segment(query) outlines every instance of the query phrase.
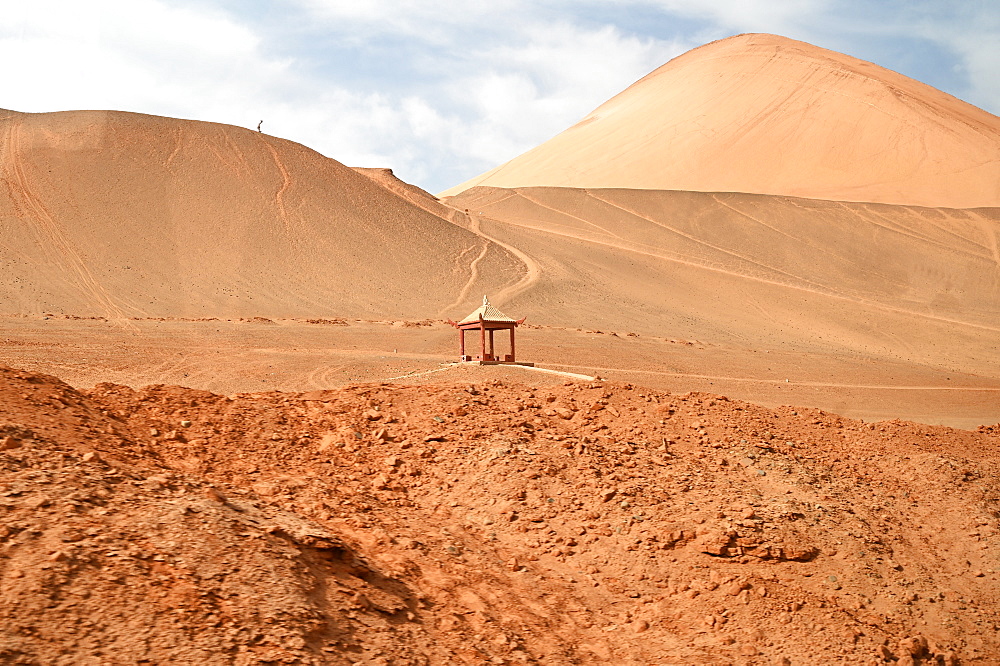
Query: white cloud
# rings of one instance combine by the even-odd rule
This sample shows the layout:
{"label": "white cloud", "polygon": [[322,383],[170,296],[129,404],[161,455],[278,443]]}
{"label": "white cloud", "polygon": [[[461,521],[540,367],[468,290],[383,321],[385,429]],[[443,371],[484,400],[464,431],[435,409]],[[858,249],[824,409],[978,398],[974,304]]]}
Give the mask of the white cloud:
{"label": "white cloud", "polygon": [[18,111],[43,111],[76,108],[109,108],[207,119],[214,113],[248,100],[259,87],[270,85],[288,70],[290,63],[263,58],[254,33],[219,13],[174,7],[155,0],[100,0],[86,4],[42,0],[19,4],[15,17],[0,32],[0,59],[22,65],[5,70],[4,95]]}
{"label": "white cloud", "polygon": [[960,59],[957,73],[965,76],[968,82],[968,90],[962,97],[995,113],[1000,113],[1000,6],[994,2],[970,2],[932,11],[928,6],[912,24],[914,33],[940,45],[956,54]]}
{"label": "white cloud", "polygon": [[291,0],[292,4],[301,7],[310,13],[315,20],[325,22],[328,28],[356,38],[387,34],[402,35],[424,42],[453,44],[462,41],[462,33],[505,32],[516,32],[521,19],[529,21],[538,13],[541,5],[524,0],[492,0],[488,2],[461,0],[366,0],[362,2],[355,0]]}
{"label": "white cloud", "polygon": [[[263,118],[263,130],[301,142],[349,165],[392,166],[400,173],[439,190],[505,160],[559,131],[682,48],[624,34],[610,25],[580,26],[521,0],[475,3],[371,0],[367,3],[314,0],[287,3],[280,23],[255,22],[253,15],[240,17],[203,4],[180,5],[162,0],[99,0],[85,4],[56,0],[17,3],[0,28],[0,59],[25,64],[6,73],[3,105],[22,111],[108,108],[230,123],[253,128]],[[331,40],[359,65],[361,57],[376,58],[379,66],[422,78],[398,89],[393,81],[373,81],[356,88],[343,62],[322,63],[322,53],[302,54],[309,38],[319,35]],[[408,49],[409,62],[393,50]],[[363,48],[351,46],[363,38]],[[309,13],[296,15],[296,6]]]}
{"label": "white cloud", "polygon": [[[844,0],[574,0],[463,2],[455,0],[286,0],[246,4],[222,0],[36,0],[9,4],[0,23],[0,59],[19,66],[6,68],[0,106],[22,111],[109,108],[229,123],[253,128],[262,118],[264,131],[298,141],[342,162],[360,166],[385,166],[429,189],[444,189],[508,159],[556,134],[645,74],[702,41],[744,31],[775,32],[892,66],[860,48],[884,40],[929,40],[951,53],[970,86],[968,100],[1000,109],[1000,47],[994,2],[969,2],[970,11],[952,11],[952,3]],[[643,26],[636,16],[661,16],[660,27],[682,26],[667,37]]]}
{"label": "white cloud", "polygon": [[962,56],[964,63],[964,71],[968,78],[970,84],[967,96],[969,100],[996,113],[1000,113],[1000,31],[981,36],[964,34],[951,42],[953,48]]}
{"label": "white cloud", "polygon": [[444,88],[453,105],[472,107],[459,134],[472,151],[471,156],[494,165],[548,138],[581,119],[587,113],[656,67],[685,50],[682,46],[624,35],[611,25],[585,29],[568,23],[538,24],[525,28],[519,41],[482,49],[467,74],[447,83]]}
{"label": "white cloud", "polygon": [[784,0],[777,2],[770,0],[634,0],[631,4],[645,4],[654,6],[666,12],[680,15],[707,19],[724,30],[732,30],[738,32],[766,32],[785,35],[795,31],[807,22],[811,22],[828,11],[833,4],[833,0]]}
{"label": "white cloud", "polygon": [[[422,77],[418,86],[409,85],[402,91],[386,90],[381,100],[386,106],[384,120],[359,129],[374,148],[368,155],[395,157],[391,164],[403,178],[429,179],[421,184],[440,190],[507,160],[560,131],[625,87],[690,46],[629,35],[606,23],[577,24],[535,4],[513,0],[492,3],[386,2],[376,0],[360,8],[333,0],[302,0],[318,32],[334,36],[339,45],[365,35],[365,55]],[[406,45],[409,62],[384,44],[387,35],[410,35]],[[334,141],[329,133],[321,145],[310,144],[346,162],[345,153],[323,149]]]}

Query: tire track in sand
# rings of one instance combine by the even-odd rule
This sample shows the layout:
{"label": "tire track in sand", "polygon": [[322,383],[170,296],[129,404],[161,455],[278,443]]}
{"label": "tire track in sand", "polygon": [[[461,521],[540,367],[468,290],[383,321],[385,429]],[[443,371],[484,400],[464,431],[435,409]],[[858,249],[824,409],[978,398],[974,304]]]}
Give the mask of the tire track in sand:
{"label": "tire track in sand", "polygon": [[859,384],[802,380],[789,381],[782,379],[770,379],[766,378],[675,372],[635,368],[621,368],[560,363],[549,363],[548,365],[559,367],[594,371],[609,372],[636,373],[672,377],[683,379],[694,379],[774,385],[797,387],[839,388],[877,390],[968,392],[1000,393],[1000,387],[989,387],[930,385],[866,384]]}
{"label": "tire track in sand", "polygon": [[525,275],[514,283],[493,294],[492,301],[495,305],[501,305],[534,286],[539,280],[542,273],[541,265],[526,253],[510,244],[501,241],[483,231],[481,227],[481,216],[473,213],[468,213],[469,223],[468,229],[479,236],[504,248],[520,259],[526,268]]}
{"label": "tire track in sand", "polygon": [[1000,241],[997,240],[1000,235],[1000,226],[992,224],[992,221],[984,217],[982,220],[982,225],[993,257],[999,269],[1000,267]]}
{"label": "tire track in sand", "polygon": [[[588,190],[587,195],[594,199],[677,235],[691,242],[716,252],[736,259],[763,270],[765,274],[769,273],[779,275],[789,279],[791,284],[798,282],[814,289],[830,289],[823,285],[809,280],[801,276],[781,269],[740,253],[709,242],[694,235],[625,207],[619,204],[599,196]],[[713,193],[712,198],[723,206],[753,221],[790,238],[794,238],[718,200]],[[717,266],[723,268],[726,264],[718,262]],[[740,271],[729,271],[736,276]],[[624,245],[620,245],[624,249],[629,249]]]}
{"label": "tire track in sand", "polygon": [[271,155],[282,177],[283,181],[275,195],[275,203],[278,208],[279,214],[287,232],[292,232],[284,199],[284,195],[291,186],[293,181],[288,171],[282,162],[276,149],[266,140],[262,142]]}
{"label": "tire track in sand", "polygon": [[[530,288],[538,281],[542,272],[540,264],[523,251],[484,232],[481,227],[481,215],[456,208],[447,204],[441,204],[448,208],[449,212],[445,219],[473,233],[486,241],[480,255],[471,262],[470,267],[472,274],[457,299],[439,312],[439,317],[458,307],[467,297],[479,275],[478,265],[488,252],[490,242],[498,245],[517,257],[525,266],[525,273],[520,279],[496,292],[491,297],[491,302],[497,305],[501,305]],[[508,195],[505,199],[515,195]]]}
{"label": "tire track in sand", "polygon": [[[108,318],[129,329],[138,330],[130,321],[124,310],[116,304],[112,297],[94,276],[67,236],[40,199],[33,194],[26,175],[21,164],[21,121],[10,121],[7,132],[8,166],[7,170],[11,177],[12,194],[17,193],[23,201],[26,211],[35,222],[35,229],[41,232],[42,240],[48,241],[43,247],[52,248],[56,254],[56,260],[64,266],[75,278],[72,283],[92,299]],[[146,312],[132,306],[132,311],[145,316]]]}
{"label": "tire track in sand", "polygon": [[[470,263],[468,268],[470,275],[455,301],[444,308],[438,314],[438,316],[443,316],[448,312],[458,307],[468,296],[475,283],[479,277],[479,270],[478,265],[488,252],[489,246],[489,242],[483,239],[483,246],[481,251]],[[468,249],[461,254],[467,254]]]}
{"label": "tire track in sand", "polygon": [[[558,236],[602,246],[625,252],[629,252],[724,275],[816,295],[884,311],[942,323],[953,324],[988,331],[1000,332],[1000,327],[961,320],[877,302],[860,297],[855,297],[820,287],[812,287],[784,282],[774,279],[751,275],[686,259],[671,256],[650,250],[645,250],[621,244],[610,243],[592,239],[583,239],[576,235],[549,229],[528,226],[514,222],[505,222],[510,225],[542,232],[554,236]],[[504,245],[513,251],[520,252],[510,246]]]}

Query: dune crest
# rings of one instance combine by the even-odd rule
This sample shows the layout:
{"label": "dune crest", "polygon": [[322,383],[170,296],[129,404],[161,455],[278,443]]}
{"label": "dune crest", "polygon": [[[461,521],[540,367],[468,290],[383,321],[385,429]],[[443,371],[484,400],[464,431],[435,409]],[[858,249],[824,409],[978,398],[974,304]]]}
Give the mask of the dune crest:
{"label": "dune crest", "polygon": [[630,188],[773,194],[831,200],[962,208],[1000,206],[1000,121],[998,117],[908,77],[852,57],[775,35],[747,34],[713,42],[675,58],[596,109],[583,120],[552,139],[490,171],[442,193],[449,197],[476,185],[496,187],[551,186],[593,188]]}

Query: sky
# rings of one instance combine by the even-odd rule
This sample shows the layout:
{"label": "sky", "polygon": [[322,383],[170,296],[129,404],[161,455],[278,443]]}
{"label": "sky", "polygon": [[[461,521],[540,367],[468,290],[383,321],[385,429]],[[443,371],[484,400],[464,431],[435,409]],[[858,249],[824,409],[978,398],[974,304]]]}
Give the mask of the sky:
{"label": "sky", "polygon": [[771,32],[871,61],[933,86],[995,114],[1000,114],[1000,2],[993,0],[396,0],[7,0],[0,15],[0,61],[5,62],[0,108],[24,112],[109,109],[224,123],[255,129],[298,142],[350,166],[391,167],[400,178],[437,193],[506,161],[562,131],[632,83],[683,52],[710,41],[745,32]]}

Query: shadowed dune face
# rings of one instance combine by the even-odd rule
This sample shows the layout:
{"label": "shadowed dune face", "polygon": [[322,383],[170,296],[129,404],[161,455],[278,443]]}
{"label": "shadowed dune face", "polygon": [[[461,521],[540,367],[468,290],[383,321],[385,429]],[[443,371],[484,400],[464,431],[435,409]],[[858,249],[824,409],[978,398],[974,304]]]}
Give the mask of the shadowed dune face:
{"label": "shadowed dune face", "polygon": [[3,231],[0,307],[4,313],[62,312],[110,317],[149,316],[368,316],[426,317],[448,309],[472,307],[487,286],[516,281],[525,268],[511,253],[409,202],[359,173],[300,145],[240,128],[117,112],[78,112],[23,114],[9,112],[0,119],[0,221]]}
{"label": "shadowed dune face", "polygon": [[578,124],[515,159],[442,194],[453,195],[472,186],[513,187],[546,186],[597,188],[632,188],[775,194],[821,199],[964,208],[1000,205],[1000,118],[900,74],[848,56],[773,35],[740,35],[695,49],[667,63],[591,113]]}
{"label": "shadowed dune face", "polygon": [[486,234],[525,252],[540,272],[536,285],[518,295],[513,309],[539,313],[535,320],[546,324],[630,330],[649,335],[668,335],[748,348],[794,350],[812,353],[861,354],[971,372],[1000,373],[994,342],[1000,334],[1000,212],[996,209],[960,210],[830,202],[756,195],[607,189],[533,188],[504,189],[476,187],[451,200],[454,205],[471,209]]}

